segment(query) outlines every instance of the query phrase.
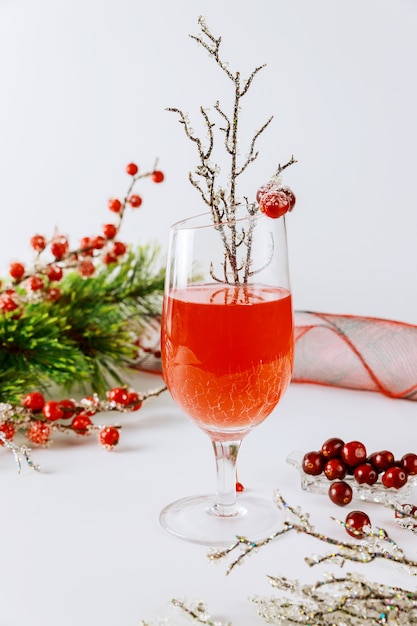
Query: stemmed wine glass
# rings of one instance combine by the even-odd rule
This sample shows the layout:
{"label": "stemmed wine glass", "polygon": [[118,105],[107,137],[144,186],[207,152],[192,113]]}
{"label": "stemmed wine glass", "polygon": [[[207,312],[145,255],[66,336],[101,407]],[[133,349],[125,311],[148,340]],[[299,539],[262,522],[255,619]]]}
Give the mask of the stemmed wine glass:
{"label": "stemmed wine glass", "polygon": [[173,224],[170,231],[161,331],[162,369],[166,384],[175,402],[195,424],[209,436],[214,450],[217,472],[217,490],[215,494],[186,497],[167,506],[160,514],[160,523],[163,529],[181,539],[208,546],[230,545],[237,534],[253,539],[264,537],[275,530],[280,516],[278,509],[271,500],[245,492],[236,494],[236,463],[241,442],[245,436],[271,414],[289,384],[293,362],[293,314],[289,278],[285,218],[273,219],[259,212],[256,206],[245,204],[234,208],[233,219],[220,223],[214,221],[211,212]]}

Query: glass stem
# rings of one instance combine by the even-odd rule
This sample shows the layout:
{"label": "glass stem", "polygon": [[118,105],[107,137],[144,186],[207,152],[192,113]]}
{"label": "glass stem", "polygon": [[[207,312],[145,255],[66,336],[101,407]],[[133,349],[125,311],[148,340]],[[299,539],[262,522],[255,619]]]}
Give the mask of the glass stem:
{"label": "glass stem", "polygon": [[241,443],[241,441],[212,441],[213,448],[215,454],[217,477],[217,486],[216,501],[211,510],[211,513],[223,517],[229,517],[236,516],[239,512],[236,501],[236,469],[237,459]]}

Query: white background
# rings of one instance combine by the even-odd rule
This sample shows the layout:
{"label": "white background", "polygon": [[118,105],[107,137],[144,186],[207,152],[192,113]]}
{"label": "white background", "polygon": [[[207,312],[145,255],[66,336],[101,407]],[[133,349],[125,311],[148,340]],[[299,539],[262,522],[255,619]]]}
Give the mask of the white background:
{"label": "white background", "polygon": [[[211,108],[217,99],[228,105],[231,87],[209,58],[187,35],[198,32],[197,17],[202,13],[215,34],[223,36],[225,58],[245,75],[266,61],[267,67],[255,80],[244,109],[244,132],[249,136],[273,113],[274,122],[259,143],[260,157],[245,179],[242,194],[251,195],[293,152],[299,161],[285,177],[298,196],[297,207],[288,219],[294,299],[298,309],[377,316],[417,323],[417,296],[415,291],[417,212],[417,110],[416,61],[417,3],[413,0],[189,0],[145,2],[137,0],[0,0],[0,262],[5,274],[10,259],[30,258],[28,240],[36,232],[51,234],[56,225],[76,243],[81,236],[95,234],[112,216],[106,208],[108,196],[123,195],[129,181],[123,168],[131,160],[147,171],[158,157],[167,177],[163,185],[142,184],[143,208],[127,218],[122,237],[133,243],[158,242],[165,249],[170,223],[205,209],[186,176],[196,162],[194,151],[168,106],[178,106],[198,121],[200,104]],[[160,509],[172,499],[214,488],[214,465],[207,437],[187,421],[165,393],[127,420],[118,449],[108,456],[91,437],[82,442],[58,436],[50,449],[34,451],[43,473],[16,472],[11,454],[0,454],[3,489],[0,622],[6,626],[93,626],[138,626],[140,618],[152,620],[164,614],[170,597],[202,598],[216,614],[238,626],[259,623],[247,601],[248,593],[271,594],[265,573],[316,581],[324,573],[303,566],[303,556],[327,550],[295,536],[258,555],[227,579],[222,565],[213,569],[207,562],[204,549],[174,541],[159,531],[157,521]],[[415,409],[414,402],[398,401],[377,394],[292,384],[276,412],[243,443],[239,474],[246,487],[269,492],[278,485],[291,503],[311,512],[319,531],[335,534],[330,516],[344,517],[328,500],[300,492],[297,473],[284,462],[289,451],[316,448],[326,437],[363,438],[371,451],[391,447],[398,456],[412,449]],[[377,563],[360,570],[363,575],[402,586],[416,586],[403,572]],[[387,527],[415,559],[415,538],[401,536],[389,512],[374,505],[369,508],[374,523]],[[154,385],[154,376],[137,380],[138,389]]]}
{"label": "white background", "polygon": [[[204,15],[214,34],[223,36],[223,57],[245,77],[262,62],[268,66],[258,75],[243,104],[241,137],[250,137],[271,114],[275,119],[258,143],[260,158],[248,171],[240,192],[253,198],[258,186],[294,153],[299,162],[288,171],[285,182],[294,188],[298,199],[296,210],[288,219],[293,289],[296,309],[369,315],[417,323],[417,299],[415,291],[417,212],[417,58],[417,3],[413,0],[213,0],[190,0],[146,2],[135,0],[0,0],[0,207],[2,219],[0,233],[0,274],[5,274],[10,260],[30,260],[28,240],[36,231],[50,236],[56,226],[70,237],[74,247],[81,236],[99,233],[102,223],[113,220],[106,201],[112,195],[122,196],[129,182],[124,170],[126,163],[136,161],[144,172],[152,167],[157,157],[167,181],[159,187],[145,180],[138,191],[145,198],[140,212],[128,215],[122,236],[131,243],[155,241],[165,248],[171,222],[204,211],[206,207],[188,181],[188,171],[197,164],[196,152],[168,106],[178,107],[188,113],[195,129],[200,123],[199,105],[212,107],[218,98],[226,109],[232,101],[232,85],[202,49],[187,36],[198,32],[197,16]],[[241,153],[246,155],[246,143],[242,138]]]}

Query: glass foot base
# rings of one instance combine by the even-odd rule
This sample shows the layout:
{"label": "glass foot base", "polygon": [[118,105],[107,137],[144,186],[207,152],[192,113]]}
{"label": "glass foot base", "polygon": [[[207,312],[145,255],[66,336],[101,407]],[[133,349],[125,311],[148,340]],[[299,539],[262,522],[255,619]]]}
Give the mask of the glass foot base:
{"label": "glass foot base", "polygon": [[252,541],[263,539],[276,532],[283,523],[283,514],[272,501],[255,494],[243,494],[237,494],[237,501],[238,509],[236,515],[226,517],[222,517],[211,512],[216,500],[215,495],[198,496],[185,498],[172,503],[162,510],[159,520],[161,527],[170,534],[178,538],[189,542],[212,547],[226,547],[234,543],[237,535],[242,536]]}

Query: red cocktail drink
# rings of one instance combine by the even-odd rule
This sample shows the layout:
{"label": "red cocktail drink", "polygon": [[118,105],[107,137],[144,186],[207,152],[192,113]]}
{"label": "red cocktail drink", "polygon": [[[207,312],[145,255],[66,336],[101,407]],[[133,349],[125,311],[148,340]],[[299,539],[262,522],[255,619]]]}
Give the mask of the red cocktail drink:
{"label": "red cocktail drink", "polygon": [[270,414],[287,388],[291,376],[293,359],[293,321],[291,296],[288,290],[259,284],[242,285],[194,284],[182,289],[172,289],[165,295],[162,328],[162,356],[165,381],[175,401],[196,424],[217,440],[241,439],[242,435],[261,422]]}

